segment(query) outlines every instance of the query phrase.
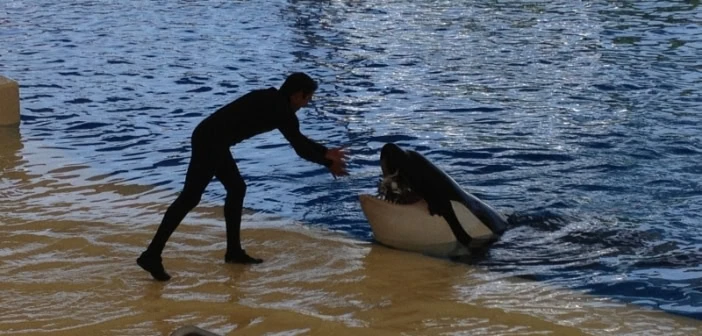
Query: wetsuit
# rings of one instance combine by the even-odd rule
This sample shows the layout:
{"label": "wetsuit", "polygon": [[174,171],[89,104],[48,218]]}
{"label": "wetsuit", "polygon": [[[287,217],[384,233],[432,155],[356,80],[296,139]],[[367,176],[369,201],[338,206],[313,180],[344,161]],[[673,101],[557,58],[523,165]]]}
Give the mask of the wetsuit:
{"label": "wetsuit", "polygon": [[215,175],[227,191],[224,210],[227,235],[227,256],[241,252],[240,237],[240,229],[243,201],[246,190],[246,185],[228,148],[250,137],[278,128],[300,157],[327,167],[331,165],[332,161],[324,158],[328,148],[305,137],[299,130],[299,122],[286,97],[274,88],[253,91],[226,105],[205,119],[195,129],[191,137],[192,153],[186,176],[183,190],[167,211],[147,251],[149,255],[160,256],[168,239],[187,214],[198,204],[205,189]]}

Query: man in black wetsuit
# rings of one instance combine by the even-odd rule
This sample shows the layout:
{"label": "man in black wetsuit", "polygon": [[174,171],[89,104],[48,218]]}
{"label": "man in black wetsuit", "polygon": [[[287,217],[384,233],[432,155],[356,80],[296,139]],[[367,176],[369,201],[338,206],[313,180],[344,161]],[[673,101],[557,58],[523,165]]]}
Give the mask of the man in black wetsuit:
{"label": "man in black wetsuit", "polygon": [[253,91],[224,106],[202,121],[195,129],[191,138],[192,152],[182,192],[167,210],[160,225],[147,250],[143,252],[137,260],[137,264],[150,273],[155,280],[166,281],[170,279],[162,264],[161,254],[168,239],[183,219],[199,202],[206,187],[215,175],[227,191],[224,209],[227,237],[227,249],[224,262],[249,264],[262,263],[261,259],[250,257],[242,248],[240,242],[240,229],[243,201],[246,189],[246,185],[230,152],[229,147],[255,135],[278,129],[290,143],[298,155],[304,159],[327,167],[335,177],[347,175],[345,154],[341,148],[330,149],[300,134],[298,119],[295,114],[298,109],[307,105],[318,86],[314,80],[304,73],[294,73],[288,77],[279,90],[272,88]]}

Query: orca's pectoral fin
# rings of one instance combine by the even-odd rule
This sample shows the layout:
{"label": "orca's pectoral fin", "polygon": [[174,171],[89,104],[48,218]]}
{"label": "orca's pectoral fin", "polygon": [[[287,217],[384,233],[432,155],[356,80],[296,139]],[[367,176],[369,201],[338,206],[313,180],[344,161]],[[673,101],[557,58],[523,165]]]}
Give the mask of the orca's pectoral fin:
{"label": "orca's pectoral fin", "polygon": [[442,211],[441,210],[437,205],[438,204],[431,203],[428,201],[427,200],[427,205],[428,211],[431,216],[441,215]]}
{"label": "orca's pectoral fin", "polygon": [[461,225],[458,219],[452,211],[448,211],[443,214],[442,215],[448,224],[450,228],[457,240],[459,242],[466,247],[470,249],[472,239],[464,229]]}

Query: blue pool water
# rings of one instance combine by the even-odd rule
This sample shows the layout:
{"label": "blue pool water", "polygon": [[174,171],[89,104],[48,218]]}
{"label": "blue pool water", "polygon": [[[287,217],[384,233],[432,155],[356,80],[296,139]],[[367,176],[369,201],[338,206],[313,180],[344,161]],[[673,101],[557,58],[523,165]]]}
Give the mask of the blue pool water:
{"label": "blue pool water", "polygon": [[[351,177],[335,180],[323,169],[298,159],[279,133],[274,132],[251,139],[232,150],[249,185],[245,207],[348,233],[360,240],[373,239],[357,200],[358,193],[374,193],[379,177],[378,155],[381,145],[389,141],[420,152],[445,169],[460,185],[510,216],[511,228],[484,259],[472,261],[488,269],[702,319],[702,52],[702,9],[697,1],[478,2],[454,0],[432,1],[371,0],[367,1],[78,1],[14,0],[0,3],[0,72],[21,83],[22,104],[21,138],[26,158],[62,164],[67,156],[72,166],[88,167],[121,183],[155,185],[175,193],[180,188],[188,160],[189,134],[203,116],[252,89],[279,85],[289,71],[306,71],[321,82],[313,105],[299,112],[304,134],[333,146],[349,147]],[[223,188],[212,183],[203,202],[214,206],[223,202]],[[64,160],[51,161],[57,151]]]}

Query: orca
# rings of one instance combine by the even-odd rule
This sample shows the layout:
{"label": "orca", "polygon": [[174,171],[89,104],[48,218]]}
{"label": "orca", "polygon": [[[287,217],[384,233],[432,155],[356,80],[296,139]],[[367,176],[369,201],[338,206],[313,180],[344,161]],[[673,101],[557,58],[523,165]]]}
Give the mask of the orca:
{"label": "orca", "polygon": [[469,254],[473,251],[483,249],[497,240],[507,228],[508,223],[505,216],[462,188],[447,174],[422,155],[412,150],[404,150],[392,142],[383,146],[380,156],[380,162],[383,178],[378,188],[379,196],[363,194],[359,196],[362,209],[372,229],[375,240],[382,244],[398,249],[445,257],[455,257]]}

